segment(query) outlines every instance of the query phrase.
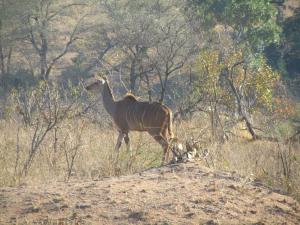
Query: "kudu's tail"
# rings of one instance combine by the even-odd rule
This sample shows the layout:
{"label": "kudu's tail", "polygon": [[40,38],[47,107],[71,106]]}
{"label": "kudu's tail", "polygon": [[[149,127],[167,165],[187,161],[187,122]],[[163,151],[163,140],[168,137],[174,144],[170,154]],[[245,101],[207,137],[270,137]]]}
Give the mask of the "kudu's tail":
{"label": "kudu's tail", "polygon": [[169,110],[168,125],[168,131],[170,138],[171,139],[175,138],[174,137],[173,130],[173,117],[172,112],[173,111]]}

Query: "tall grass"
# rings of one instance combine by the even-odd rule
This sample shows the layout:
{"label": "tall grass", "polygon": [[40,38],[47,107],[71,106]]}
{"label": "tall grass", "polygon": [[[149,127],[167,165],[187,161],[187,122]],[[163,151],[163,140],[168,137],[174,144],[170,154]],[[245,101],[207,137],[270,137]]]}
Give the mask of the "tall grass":
{"label": "tall grass", "polygon": [[117,133],[114,128],[108,129],[103,129],[92,123],[83,119],[72,123],[66,121],[60,125],[59,131],[52,130],[41,145],[38,153],[33,160],[28,175],[21,174],[22,169],[28,155],[33,131],[29,128],[23,127],[14,122],[2,121],[0,125],[1,132],[0,139],[0,186],[12,186],[25,183],[43,182],[51,182],[54,180],[66,180],[72,177],[83,178],[91,178],[95,179],[104,176],[111,176],[138,172],[147,168],[159,165],[162,155],[162,151],[159,145],[150,138],[147,134],[135,133],[131,133],[132,153],[128,153],[124,145],[120,150],[119,159],[114,151],[114,145],[117,139]]}
{"label": "tall grass", "polygon": [[[28,173],[24,173],[24,166],[28,160],[36,131],[37,122],[25,123],[17,111],[12,110],[10,116],[0,121],[0,186],[16,186],[26,183],[45,183],[57,180],[64,181],[70,179],[97,179],[104,176],[116,176],[134,173],[156,166],[160,165],[163,152],[159,144],[154,141],[151,136],[146,133],[134,132],[130,133],[132,153],[127,152],[125,145],[121,146],[119,157],[114,148],[117,138],[117,132],[111,120],[104,125],[96,122],[106,120],[108,116],[103,113],[97,115],[93,112],[88,116],[78,116],[77,111],[72,109],[67,116],[62,118],[46,135],[36,150],[28,168]],[[222,170],[233,171],[244,176],[248,180],[258,180],[269,186],[289,193],[300,199],[300,148],[299,143],[278,143],[266,141],[252,141],[242,138],[232,137],[226,142],[221,144],[214,141],[211,137],[209,120],[205,114],[197,114],[190,120],[174,124],[175,133],[179,140],[184,143],[192,139],[198,141],[199,148],[208,148],[209,156],[203,161],[203,165]],[[44,123],[39,112],[33,115],[33,121],[42,121],[39,129],[43,132],[43,126],[47,126],[48,122]],[[240,131],[236,128],[237,136],[243,136],[244,131]],[[45,113],[44,117],[49,115]]]}

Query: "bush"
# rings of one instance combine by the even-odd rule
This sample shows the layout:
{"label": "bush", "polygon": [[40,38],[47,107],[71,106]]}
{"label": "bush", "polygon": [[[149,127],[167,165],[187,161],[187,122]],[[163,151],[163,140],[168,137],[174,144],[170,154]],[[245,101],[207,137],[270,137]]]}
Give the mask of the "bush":
{"label": "bush", "polygon": [[2,78],[2,91],[4,91],[6,93],[12,90],[13,89],[23,89],[34,86],[38,83],[38,79],[32,75],[32,74],[25,70],[20,70],[15,73],[9,74],[5,74]]}

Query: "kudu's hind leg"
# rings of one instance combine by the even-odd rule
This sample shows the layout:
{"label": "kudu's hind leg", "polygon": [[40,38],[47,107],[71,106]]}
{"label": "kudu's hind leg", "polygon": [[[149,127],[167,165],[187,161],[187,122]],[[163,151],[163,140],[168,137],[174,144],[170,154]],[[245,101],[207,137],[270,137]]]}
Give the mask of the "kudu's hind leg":
{"label": "kudu's hind leg", "polygon": [[163,153],[162,164],[163,166],[164,164],[164,163],[168,162],[169,158],[169,144],[167,140],[161,135],[152,135],[155,140],[161,145],[164,151]]}
{"label": "kudu's hind leg", "polygon": [[124,140],[126,144],[127,152],[130,152],[130,156],[132,156],[132,153],[130,145],[130,141],[128,133],[126,133],[124,137]]}

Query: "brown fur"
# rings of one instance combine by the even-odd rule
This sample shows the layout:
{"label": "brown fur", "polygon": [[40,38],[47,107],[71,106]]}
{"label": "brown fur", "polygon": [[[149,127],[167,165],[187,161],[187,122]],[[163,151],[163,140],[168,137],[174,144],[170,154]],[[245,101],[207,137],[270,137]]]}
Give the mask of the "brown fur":
{"label": "brown fur", "polygon": [[[113,110],[110,110],[106,108],[112,117],[120,133],[119,140],[117,144],[116,149],[120,148],[123,137],[127,145],[129,145],[129,139],[128,135],[129,131],[144,131],[149,133],[164,149],[164,153],[163,162],[167,161],[169,156],[169,139],[174,137],[172,130],[172,111],[166,106],[157,102],[146,102],[138,101],[134,95],[130,93],[125,95],[123,99],[119,101],[115,101],[111,90],[107,81],[105,80],[102,93],[104,102],[109,102]],[[88,85],[87,89],[89,90],[92,85],[95,85],[95,83]],[[98,82],[97,85],[101,85],[101,82]]]}
{"label": "brown fur", "polygon": [[142,131],[146,131],[156,134],[163,133],[167,131],[171,137],[172,131],[171,125],[172,121],[172,114],[171,110],[167,107],[156,102],[151,103],[138,101],[131,96],[127,96],[121,100],[116,102],[116,112],[114,118],[116,124],[122,131],[127,132],[131,130]]}
{"label": "brown fur", "polygon": [[138,101],[136,97],[132,95],[127,95],[121,100],[116,102],[116,111],[113,117],[115,123],[121,132],[128,138],[129,131],[145,131],[149,133],[164,149],[164,153],[163,162],[167,161],[169,157],[169,138],[173,138],[172,125],[172,111],[166,106],[156,102],[151,103]]}
{"label": "brown fur", "polygon": [[136,101],[138,101],[137,97],[135,96],[131,93],[127,93],[124,97],[123,99],[130,99]]}

